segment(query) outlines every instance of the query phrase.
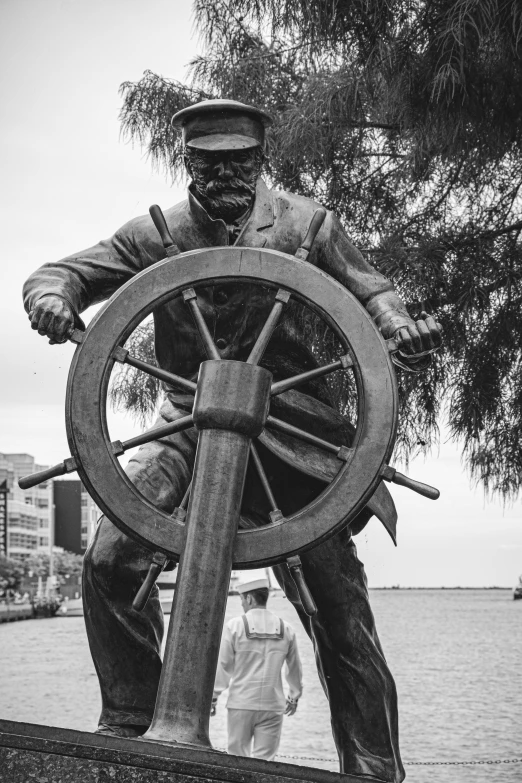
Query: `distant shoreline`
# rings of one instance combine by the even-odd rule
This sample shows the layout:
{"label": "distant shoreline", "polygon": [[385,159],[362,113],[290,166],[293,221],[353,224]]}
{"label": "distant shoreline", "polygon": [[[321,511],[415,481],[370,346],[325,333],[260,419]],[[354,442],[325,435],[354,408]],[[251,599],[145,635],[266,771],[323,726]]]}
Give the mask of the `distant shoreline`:
{"label": "distant shoreline", "polygon": [[453,586],[449,587],[416,587],[418,586],[411,587],[396,585],[398,586],[380,587],[375,587],[369,586],[369,590],[388,590],[392,591],[405,590],[475,590],[499,590],[512,591],[514,587],[502,587],[498,586],[482,587],[479,586],[473,587]]}

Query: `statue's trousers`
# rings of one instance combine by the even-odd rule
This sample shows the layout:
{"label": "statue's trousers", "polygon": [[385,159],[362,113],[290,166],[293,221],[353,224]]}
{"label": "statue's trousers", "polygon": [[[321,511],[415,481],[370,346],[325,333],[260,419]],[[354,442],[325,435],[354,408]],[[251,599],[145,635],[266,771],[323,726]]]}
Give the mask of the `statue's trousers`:
{"label": "statue's trousers", "polygon": [[[369,602],[364,569],[357,557],[355,545],[348,532],[344,531],[301,557],[307,582],[318,608],[317,616],[309,618],[303,611],[291,577],[284,566],[275,567],[276,577],[297,610],[314,647],[320,678],[330,703],[332,728],[340,759],[341,772],[371,775],[380,780],[398,783],[404,779],[404,773],[399,754],[397,700],[395,685],[382,651]],[[163,618],[156,587],[142,613],[133,610],[132,601],[148,570],[152,554],[121,532],[106,518],[102,518],[93,541],[85,557],[83,592],[86,624],[90,647],[100,682],[102,701],[101,723],[147,728],[152,718],[161,667],[160,650],[163,631]],[[180,502],[191,478],[196,446],[196,432],[190,430],[144,446],[128,464],[127,473],[141,493],[169,514]],[[305,506],[323,486],[281,462],[259,447],[274,492],[285,514]],[[262,522],[261,506],[265,501],[262,490],[249,470],[242,514],[255,523]],[[155,426],[187,411],[176,412],[167,402]]]}

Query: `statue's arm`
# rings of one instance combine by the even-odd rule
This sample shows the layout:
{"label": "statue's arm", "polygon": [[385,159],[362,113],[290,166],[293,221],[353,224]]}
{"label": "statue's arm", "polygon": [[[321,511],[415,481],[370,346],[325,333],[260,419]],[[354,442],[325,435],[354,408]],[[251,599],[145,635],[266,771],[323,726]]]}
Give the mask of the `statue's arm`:
{"label": "statue's arm", "polygon": [[401,357],[396,362],[402,366],[416,370],[424,369],[430,361],[429,352],[438,349],[441,341],[440,327],[431,316],[423,313],[421,319],[415,321],[410,317],[403,301],[396,293],[392,283],[369,264],[349,240],[340,222],[332,213],[328,213],[320,235],[318,264],[347,288],[365,306],[385,339],[394,337],[399,343]]}
{"label": "statue's arm", "polygon": [[131,221],[116,232],[110,239],[102,241],[88,249],[71,255],[58,261],[46,263],[34,272],[25,283],[23,291],[24,305],[31,321],[31,326],[41,334],[50,337],[52,342],[63,342],[67,337],[68,330],[75,326],[83,326],[79,314],[91,305],[107,299],[122,285],[143,268],[142,250],[135,236],[135,221]]}

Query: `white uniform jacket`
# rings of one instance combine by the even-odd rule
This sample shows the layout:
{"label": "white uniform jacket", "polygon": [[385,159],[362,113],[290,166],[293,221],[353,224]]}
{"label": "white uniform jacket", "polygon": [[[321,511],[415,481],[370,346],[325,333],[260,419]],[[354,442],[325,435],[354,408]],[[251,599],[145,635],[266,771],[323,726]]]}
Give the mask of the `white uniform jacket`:
{"label": "white uniform jacket", "polygon": [[302,695],[302,669],[294,629],[265,608],[253,608],[242,616],[231,619],[225,626],[222,639],[214,692],[215,698],[229,686],[227,708],[265,711],[284,712],[286,704],[282,681],[282,668],[285,663],[285,677],[288,684],[290,698],[297,699]]}

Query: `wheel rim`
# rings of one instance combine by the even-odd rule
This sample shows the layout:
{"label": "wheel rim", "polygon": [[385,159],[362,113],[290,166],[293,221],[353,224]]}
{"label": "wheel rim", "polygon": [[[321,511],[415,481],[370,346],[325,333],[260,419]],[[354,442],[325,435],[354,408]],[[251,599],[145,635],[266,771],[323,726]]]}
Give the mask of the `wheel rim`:
{"label": "wheel rim", "polygon": [[113,455],[106,420],[106,396],[114,359],[110,356],[150,312],[187,288],[241,280],[290,291],[293,298],[314,310],[334,331],[353,357],[359,404],[357,427],[353,443],[354,453],[332,482],[310,505],[279,522],[253,529],[238,531],[234,551],[234,566],[238,568],[272,564],[300,551],[311,548],[334,534],[363,508],[378,484],[382,467],[389,457],[394,443],[397,418],[397,397],[395,376],[386,346],[366,311],[342,285],[316,267],[280,252],[247,248],[212,248],[182,254],[154,265],[124,285],[94,318],[82,344],[78,346],[70,369],[66,406],[66,426],[71,453],[77,462],[81,479],[101,509],[124,532],[150,548],[178,557],[183,547],[183,526],[147,501],[132,484]]}

